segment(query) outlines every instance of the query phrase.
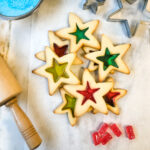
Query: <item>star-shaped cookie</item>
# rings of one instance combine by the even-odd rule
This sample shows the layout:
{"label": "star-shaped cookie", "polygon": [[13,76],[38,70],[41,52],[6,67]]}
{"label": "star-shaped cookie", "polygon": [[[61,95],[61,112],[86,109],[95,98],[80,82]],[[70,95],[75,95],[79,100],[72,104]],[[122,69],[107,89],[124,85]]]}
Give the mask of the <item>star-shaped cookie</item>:
{"label": "star-shaped cookie", "polygon": [[98,70],[99,74],[99,79],[101,82],[104,81],[109,74],[110,73],[115,70],[124,73],[129,74],[130,72],[127,66],[122,59],[122,58],[128,50],[130,48],[130,44],[126,44],[115,46],[113,44],[108,38],[107,36],[103,35],[102,36],[102,47],[101,51],[98,51],[91,53],[85,55],[86,58],[94,62],[99,66]]}
{"label": "star-shaped cookie", "polygon": [[99,23],[99,21],[98,20],[94,20],[86,23],[83,23],[81,19],[79,17],[72,13],[70,13],[69,17],[69,21],[70,27],[68,28],[66,28],[56,31],[56,35],[64,39],[70,40],[71,43],[70,48],[70,52],[76,52],[83,46],[89,46],[95,48],[100,48],[100,45],[96,38],[95,38],[93,34],[97,27]]}
{"label": "star-shaped cookie", "polygon": [[75,97],[71,95],[62,88],[61,87],[60,93],[61,91],[61,96],[63,101],[62,104],[57,107],[54,111],[54,113],[59,114],[69,113],[68,114],[68,118],[71,125],[73,126],[75,125],[77,121],[77,116],[76,118],[74,112],[76,103],[76,99]]}
{"label": "star-shaped cookie", "polygon": [[75,97],[76,97],[75,115],[76,117],[80,117],[81,116],[87,112],[88,112],[91,107],[99,112],[106,114],[108,113],[107,107],[103,97],[112,87],[113,85],[114,84],[110,82],[106,82],[100,83],[101,82],[96,83],[93,77],[89,72],[88,69],[85,69],[83,73],[82,80],[82,84],[80,85],[64,85],[64,89],[69,93]]}
{"label": "star-shaped cookie", "polygon": [[[106,80],[108,81],[106,82],[113,82],[113,88],[107,93],[103,96],[104,99],[106,103],[108,110],[109,110],[113,113],[117,115],[121,114],[120,113],[119,108],[117,104],[117,101],[121,98],[126,95],[127,91],[128,90],[120,89],[115,89],[114,86],[114,80],[111,78],[110,78]],[[97,113],[97,110],[94,110],[93,113]]]}
{"label": "star-shaped cookie", "polygon": [[46,55],[46,64],[43,66],[37,69],[33,70],[33,74],[34,73],[41,76],[48,78],[48,82],[49,92],[50,95],[53,95],[60,85],[61,86],[63,84],[79,84],[80,82],[78,78],[70,71],[70,68],[76,56],[77,55],[73,53],[69,54],[68,54],[62,57],[58,57],[49,47],[46,47],[45,51]]}
{"label": "star-shaped cookie", "polygon": [[[49,37],[50,45],[50,49],[53,50],[58,57],[61,57],[67,54],[68,52],[69,54],[69,41],[65,40],[62,40],[58,37],[57,37],[53,31],[49,31]],[[43,61],[46,61],[45,55],[45,51],[41,51],[41,52],[36,53],[35,57],[36,55],[36,59],[37,58]],[[79,58],[76,56],[75,61],[74,59],[73,65],[78,65],[83,63],[83,61]]]}

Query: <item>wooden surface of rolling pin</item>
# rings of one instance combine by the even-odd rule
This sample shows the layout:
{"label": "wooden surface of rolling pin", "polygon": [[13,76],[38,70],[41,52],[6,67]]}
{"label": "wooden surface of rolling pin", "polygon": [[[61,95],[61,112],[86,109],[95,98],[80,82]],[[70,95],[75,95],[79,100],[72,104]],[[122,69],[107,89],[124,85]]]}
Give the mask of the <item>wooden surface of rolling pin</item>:
{"label": "wooden surface of rolling pin", "polygon": [[34,149],[40,145],[41,143],[41,139],[40,137],[33,126],[30,120],[29,119],[18,105],[15,97],[19,94],[21,93],[21,88],[19,84],[12,73],[8,66],[2,57],[0,56],[0,93],[0,106],[5,105],[11,108],[12,111],[17,124],[22,134],[28,145],[30,149]]}
{"label": "wooden surface of rolling pin", "polygon": [[1,67],[0,72],[0,106],[4,105],[4,104],[12,98],[16,96],[21,93],[22,90],[19,84],[16,79],[13,75],[8,66],[2,57],[0,57],[0,69]]}

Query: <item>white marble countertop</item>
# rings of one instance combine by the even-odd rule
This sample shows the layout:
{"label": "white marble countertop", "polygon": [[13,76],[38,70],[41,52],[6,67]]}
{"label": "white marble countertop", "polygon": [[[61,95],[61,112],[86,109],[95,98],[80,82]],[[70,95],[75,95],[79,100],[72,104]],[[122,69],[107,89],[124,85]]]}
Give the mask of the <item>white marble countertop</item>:
{"label": "white marble countertop", "polygon": [[[130,39],[125,36],[120,23],[107,22],[106,17],[112,10],[116,9],[116,0],[107,0],[104,6],[100,7],[96,16],[87,10],[81,10],[81,0],[44,0],[39,9],[31,16],[25,19],[11,22],[0,20],[0,42],[4,42],[4,49],[0,48],[0,53],[6,56],[6,58],[9,64],[23,88],[23,93],[18,98],[20,105],[29,116],[43,140],[43,142],[37,150],[114,150],[150,150],[150,132],[149,128],[150,124],[150,86],[150,28],[149,24],[145,25],[140,24],[140,25],[135,36]],[[36,75],[32,74],[32,70],[38,66],[42,65],[42,62],[35,59],[34,54],[39,51],[43,50],[45,46],[49,45],[48,38],[48,30],[56,30],[68,25],[68,12],[73,12],[80,16],[84,21],[88,21],[92,19],[100,19],[100,25],[96,32],[96,35],[100,40],[102,32],[103,33],[110,37],[117,44],[130,42],[132,47],[126,56],[125,59],[131,70],[131,75],[126,75],[118,73],[112,76],[116,79],[116,87],[120,88],[124,88],[128,90],[128,94],[118,102],[121,109],[121,113],[118,117],[111,113],[106,116],[101,114],[93,115],[89,113],[80,118],[80,119],[76,127],[71,127],[67,119],[67,115],[57,115],[53,114],[53,110],[61,103],[61,99],[58,93],[51,98],[48,94],[47,80]],[[0,150],[28,150],[28,148],[19,132],[9,109],[5,107],[0,107]],[[100,146],[95,147],[92,142],[91,133],[96,130],[101,122],[115,122],[121,125],[131,124],[134,126],[136,134],[136,139],[130,142],[124,135],[120,138],[114,137],[112,141],[106,146]]]}

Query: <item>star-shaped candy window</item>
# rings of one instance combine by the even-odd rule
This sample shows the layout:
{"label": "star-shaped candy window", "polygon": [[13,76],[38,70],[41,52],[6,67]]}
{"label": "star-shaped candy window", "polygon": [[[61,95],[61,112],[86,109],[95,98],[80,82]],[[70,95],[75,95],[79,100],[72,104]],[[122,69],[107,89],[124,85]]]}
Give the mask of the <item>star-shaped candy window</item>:
{"label": "star-shaped candy window", "polygon": [[52,67],[46,68],[45,71],[52,74],[53,76],[54,82],[56,82],[61,78],[69,78],[68,74],[66,72],[66,68],[68,64],[68,63],[59,64],[55,59],[53,59],[53,63]]}
{"label": "star-shaped candy window", "polygon": [[115,98],[119,95],[121,94],[119,92],[115,92],[109,91],[104,97],[105,102],[109,105],[113,107],[115,107],[114,101],[115,103]]}
{"label": "star-shaped candy window", "polygon": [[61,109],[63,110],[70,109],[73,117],[75,117],[74,112],[76,102],[76,98],[74,97],[69,96],[71,95],[65,94],[65,98],[67,102],[63,108]]}
{"label": "star-shaped candy window", "polygon": [[93,95],[93,94],[99,90],[101,88],[91,88],[89,82],[87,82],[86,89],[82,91],[78,90],[77,92],[83,95],[84,97],[83,102],[82,100],[82,104],[83,106],[86,102],[86,101],[90,100],[94,102],[95,104],[96,102],[96,101]]}
{"label": "star-shaped candy window", "polygon": [[132,37],[136,32],[137,28],[141,21],[141,18],[145,18],[143,19],[146,20],[149,18],[145,17],[145,16],[143,12],[145,7],[145,0],[136,0],[138,1],[133,0],[133,3],[131,0],[131,4],[128,0],[127,1],[121,0],[117,0],[119,7],[119,9],[111,14],[108,18],[108,20],[116,22],[119,22],[124,25],[124,27],[126,31],[126,33],[128,37]]}
{"label": "star-shaped candy window", "polygon": [[78,44],[80,40],[85,39],[85,40],[89,40],[89,39],[85,34],[86,32],[89,28],[88,27],[84,29],[80,29],[78,25],[76,25],[76,31],[72,33],[69,34],[76,36],[76,43]]}
{"label": "star-shaped candy window", "polygon": [[108,48],[106,48],[105,55],[103,56],[98,56],[97,58],[98,60],[103,62],[105,64],[103,65],[104,71],[110,66],[110,65],[115,67],[118,68],[118,66],[116,62],[115,63],[115,59],[120,55],[118,54],[110,54],[110,52]]}
{"label": "star-shaped candy window", "polygon": [[65,45],[61,47],[59,46],[55,43],[54,44],[54,50],[57,55],[57,56],[61,57],[65,55],[68,48],[68,45]]}
{"label": "star-shaped candy window", "polygon": [[75,125],[77,121],[77,117],[75,115],[76,97],[71,95],[62,88],[60,90],[61,96],[63,101],[62,102],[54,111],[54,113],[59,114],[63,114],[67,113],[68,114],[68,118],[71,125],[73,126]]}

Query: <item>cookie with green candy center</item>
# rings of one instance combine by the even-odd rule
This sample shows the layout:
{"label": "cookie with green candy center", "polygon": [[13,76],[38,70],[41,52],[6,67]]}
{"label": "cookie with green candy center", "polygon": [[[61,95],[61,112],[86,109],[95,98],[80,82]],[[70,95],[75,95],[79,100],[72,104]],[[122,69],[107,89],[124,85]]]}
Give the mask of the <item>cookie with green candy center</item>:
{"label": "cookie with green candy center", "polygon": [[64,57],[59,57],[48,47],[47,46],[45,51],[46,53],[46,64],[34,70],[33,69],[33,74],[34,73],[41,76],[46,77],[48,79],[48,83],[49,91],[50,95],[53,95],[59,87],[63,85],[64,84],[79,84],[80,82],[78,78],[71,72],[71,69],[70,69],[73,62],[76,57],[76,55],[75,53],[71,53],[63,56]]}
{"label": "cookie with green candy center", "polygon": [[129,74],[130,72],[127,66],[123,60],[123,57],[130,47],[130,44],[124,44],[116,46],[114,46],[112,42],[109,40],[107,36],[103,35],[102,38],[102,43],[101,41],[102,46],[101,50],[86,54],[85,57],[90,60],[97,64],[98,65],[98,69],[99,79],[101,82],[104,81],[109,74],[110,73],[112,73],[112,71],[116,71],[114,70],[124,73]]}
{"label": "cookie with green candy center", "polygon": [[72,13],[70,13],[69,16],[69,23],[70,27],[61,29],[57,31],[56,30],[56,35],[64,39],[70,40],[70,52],[76,52],[81,48],[84,46],[89,46],[95,48],[100,48],[100,44],[99,43],[93,34],[97,27],[99,23],[99,21],[98,20],[94,20],[86,23],[83,23],[81,19],[79,17]]}

